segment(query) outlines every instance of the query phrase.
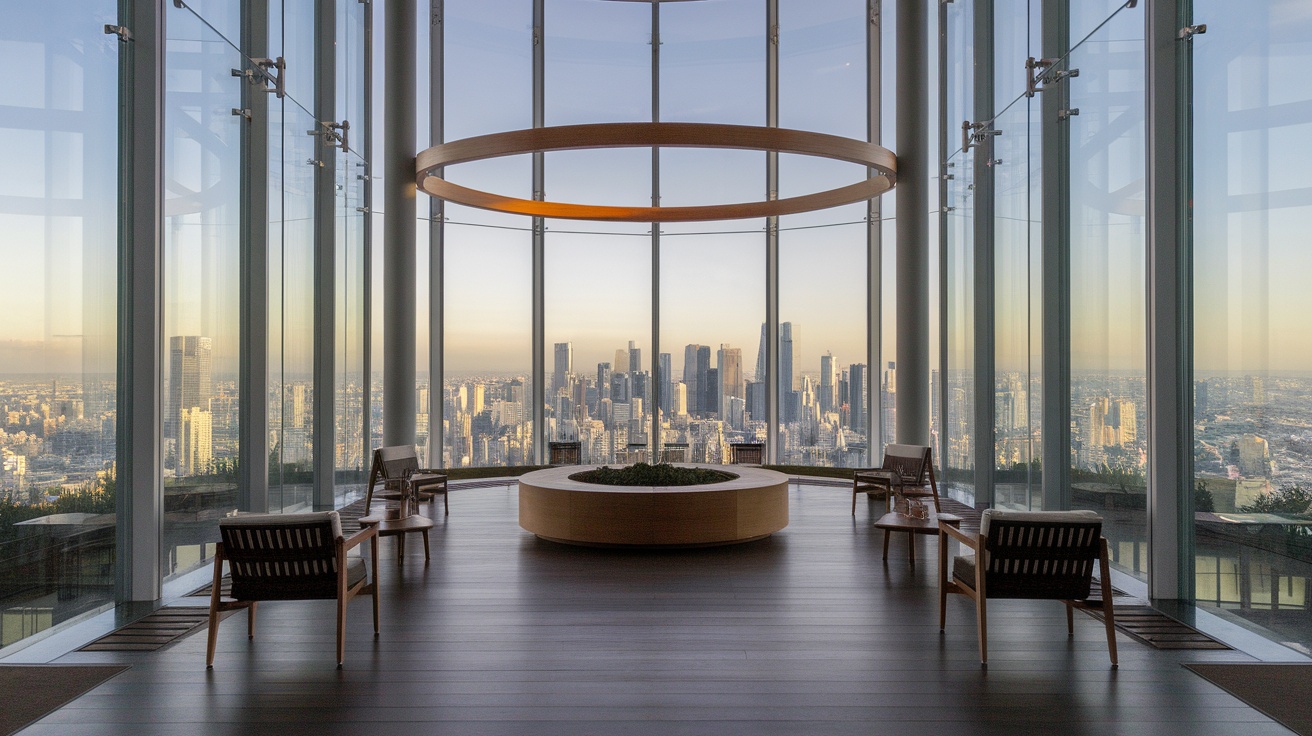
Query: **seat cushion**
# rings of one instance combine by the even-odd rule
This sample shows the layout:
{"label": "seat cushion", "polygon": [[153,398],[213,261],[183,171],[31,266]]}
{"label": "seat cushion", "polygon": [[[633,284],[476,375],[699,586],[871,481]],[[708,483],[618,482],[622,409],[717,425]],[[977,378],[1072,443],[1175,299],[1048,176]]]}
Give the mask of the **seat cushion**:
{"label": "seat cushion", "polygon": [[954,557],[952,569],[953,577],[959,582],[964,584],[974,590],[976,577],[976,559],[974,555],[963,555]]}
{"label": "seat cushion", "polygon": [[982,511],[980,530],[980,536],[988,537],[991,521],[1047,522],[1056,523],[1086,523],[1102,521],[1102,517],[1095,512],[1088,510],[1056,511],[1012,511],[992,508]]}

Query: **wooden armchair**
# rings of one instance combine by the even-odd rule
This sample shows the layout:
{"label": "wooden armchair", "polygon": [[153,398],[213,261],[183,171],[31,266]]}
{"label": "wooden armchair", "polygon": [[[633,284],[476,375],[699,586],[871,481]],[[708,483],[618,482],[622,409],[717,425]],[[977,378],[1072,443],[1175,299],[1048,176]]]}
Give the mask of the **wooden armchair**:
{"label": "wooden armchair", "polygon": [[[402,493],[401,482],[408,479],[416,496],[422,500],[432,500],[439,495],[443,497],[445,514],[449,516],[448,485],[448,476],[440,470],[420,468],[414,447],[409,445],[380,447],[374,451],[365,503],[364,514],[369,515],[372,500],[376,497],[388,500],[399,499]],[[380,493],[375,490],[380,481],[384,487]]]}
{"label": "wooden armchair", "polygon": [[[335,599],[337,604],[337,662],[340,669],[344,659],[345,616],[347,602],[360,593],[372,594],[375,637],[379,631],[379,608],[377,579],[378,550],[376,527],[364,529],[348,539],[344,537],[337,511],[299,514],[244,514],[219,520],[221,540],[217,547],[210,607],[206,667],[212,668],[216,647],[220,611],[244,608],[248,610],[248,638],[254,638],[258,602],[264,600]],[[370,566],[357,556],[348,556],[347,551],[372,538]],[[225,560],[230,568],[232,600],[222,601],[221,585]],[[373,571],[374,581],[369,580],[369,570]]]}
{"label": "wooden armchair", "polygon": [[548,463],[553,466],[564,465],[576,465],[581,463],[581,442],[575,441],[558,441],[548,443],[549,456]]}
{"label": "wooden armchair", "polygon": [[855,471],[853,477],[852,512],[855,516],[857,494],[883,495],[887,500],[887,506],[891,508],[893,495],[899,495],[905,498],[933,498],[935,513],[941,511],[932,458],[932,447],[917,445],[891,444],[886,447],[882,465],[878,468]]}
{"label": "wooden armchair", "polygon": [[[1102,518],[1092,511],[1040,512],[1008,512],[991,509],[984,511],[978,535],[971,535],[947,525],[939,525],[940,631],[945,629],[947,593],[963,594],[975,600],[981,665],[987,666],[987,599],[1060,599],[1066,606],[1068,633],[1073,636],[1073,608],[1100,610],[1103,615],[1112,667],[1117,667],[1117,658],[1107,542],[1101,535]],[[955,557],[949,568],[947,547],[951,537],[974,553]],[[1090,597],[1094,561],[1099,562],[1100,592],[1097,598]]]}

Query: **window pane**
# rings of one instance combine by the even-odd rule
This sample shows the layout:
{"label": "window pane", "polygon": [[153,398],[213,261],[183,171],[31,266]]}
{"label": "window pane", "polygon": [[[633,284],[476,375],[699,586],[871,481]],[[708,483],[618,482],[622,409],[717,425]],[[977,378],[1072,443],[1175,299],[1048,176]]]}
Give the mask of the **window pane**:
{"label": "window pane", "polygon": [[1312,207],[1306,172],[1312,167],[1312,78],[1302,71],[1312,65],[1312,7],[1299,2],[1235,3],[1195,0],[1194,17],[1208,24],[1209,34],[1196,36],[1193,42],[1194,248],[1195,481],[1197,601],[1274,631],[1278,641],[1293,641],[1305,650],[1310,644],[1306,579],[1312,575],[1312,547],[1304,527],[1312,484],[1312,435],[1308,431],[1312,391],[1312,334],[1305,321],[1312,308],[1306,281],[1312,265],[1306,234]]}
{"label": "window pane", "polygon": [[[1142,577],[1147,575],[1146,464],[1146,382],[1144,192],[1143,24],[1140,15],[1123,11],[1071,54],[1069,66],[1080,70],[1080,77],[1070,79],[1071,106],[1081,111],[1070,119],[1071,205],[1071,331],[1072,507],[1094,509],[1102,515],[1112,563],[1125,572]],[[1095,27],[1122,4],[1111,1],[1072,5],[1072,27]]]}
{"label": "window pane", "polygon": [[[241,78],[233,77],[230,70],[244,66],[239,53],[187,10],[168,6],[165,105],[164,344],[163,376],[164,576],[179,574],[198,567],[213,554],[218,518],[237,507],[237,372],[239,363],[240,121],[230,110],[241,107]],[[236,10],[215,5],[212,23],[221,28],[231,24]]]}
{"label": "window pane", "polygon": [[0,156],[6,171],[0,183],[0,258],[6,268],[6,305],[0,314],[0,393],[7,410],[0,433],[0,639],[1,648],[114,601],[115,531],[117,231],[118,39],[102,32],[105,23],[117,23],[116,2],[58,0],[8,6],[0,30],[0,57],[7,71],[0,87]]}

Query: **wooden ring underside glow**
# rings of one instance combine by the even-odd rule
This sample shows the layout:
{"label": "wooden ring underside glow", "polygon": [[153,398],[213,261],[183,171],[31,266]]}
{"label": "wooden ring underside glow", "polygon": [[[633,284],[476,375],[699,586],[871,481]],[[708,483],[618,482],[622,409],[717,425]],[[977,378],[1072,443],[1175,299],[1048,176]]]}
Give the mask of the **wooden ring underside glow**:
{"label": "wooden ring underside glow", "polygon": [[[507,213],[552,218],[623,222],[687,222],[769,217],[807,212],[868,200],[892,188],[896,182],[896,157],[891,151],[875,144],[834,135],[778,128],[704,123],[603,123],[528,129],[479,136],[434,146],[420,153],[416,158],[417,188],[433,196],[459,204]],[[874,170],[865,181],[803,196],[754,202],[678,207],[633,207],[590,205],[520,199],[464,187],[443,179],[440,173],[445,166],[511,155],[551,151],[628,147],[673,147],[742,149],[816,156],[854,163]]]}

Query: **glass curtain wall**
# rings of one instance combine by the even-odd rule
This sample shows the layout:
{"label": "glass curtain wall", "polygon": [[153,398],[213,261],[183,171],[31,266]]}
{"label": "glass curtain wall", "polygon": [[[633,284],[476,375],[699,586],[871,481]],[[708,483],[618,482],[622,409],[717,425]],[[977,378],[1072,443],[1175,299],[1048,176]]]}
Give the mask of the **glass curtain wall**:
{"label": "glass curtain wall", "polygon": [[[722,462],[731,442],[766,440],[765,391],[767,367],[764,352],[766,237],[764,220],[661,226],[548,221],[544,222],[544,442],[579,441],[585,463],[662,458]],[[546,125],[655,120],[765,125],[767,96],[765,7],[747,0],[699,3],[619,3],[596,0],[546,0],[543,5],[543,118]],[[533,378],[530,374],[532,221],[445,204],[444,394],[447,428],[444,462],[453,466],[519,464],[530,458]],[[851,207],[788,220],[780,269],[790,273],[785,292],[787,339],[799,355],[784,394],[794,410],[781,427],[786,461],[838,466],[860,464],[866,447],[865,415],[845,407],[852,374],[862,404],[875,385],[867,366],[865,208]],[[678,206],[753,201],[767,197],[765,153],[716,149],[664,149],[654,153],[649,149],[550,152],[542,156],[545,199],[593,204]],[[446,141],[532,126],[532,3],[498,7],[458,0],[445,3]],[[866,1],[833,0],[819,13],[782,9],[781,125],[866,138]],[[460,184],[521,197],[533,197],[530,156],[453,166],[446,175]],[[860,181],[864,168],[784,156],[782,189],[799,194]],[[652,355],[653,295],[659,298],[659,354]],[[496,278],[497,299],[487,299],[487,278]],[[649,291],[657,262],[660,292]],[[661,437],[649,437],[656,412]]]}
{"label": "glass curtain wall", "polygon": [[[780,321],[790,325],[777,353],[781,427],[778,463],[855,468],[867,465],[870,402],[867,345],[867,250],[866,203],[779,218]],[[830,0],[818,3],[780,3],[779,72],[780,127],[814,131],[865,140],[867,136],[866,0]],[[780,155],[780,197],[797,196],[865,180],[866,168],[840,162],[790,155]]]}
{"label": "glass curtain wall", "polygon": [[[532,233],[524,218],[449,204],[445,204],[444,239],[444,375],[442,379],[444,428],[443,467],[524,465],[532,462]],[[444,117],[447,140],[532,127],[532,3],[527,1],[496,5],[472,0],[447,0],[445,6]],[[521,198],[532,198],[532,160],[525,155],[452,166],[445,171],[449,179],[464,186]]]}
{"label": "glass curtain wall", "polygon": [[1068,67],[1081,73],[1069,79],[1070,107],[1080,112],[1067,118],[1070,129],[1070,311],[1071,505],[1094,510],[1102,515],[1113,566],[1144,579],[1147,574],[1147,438],[1144,192],[1145,133],[1143,100],[1144,60],[1143,16],[1137,12],[1118,12],[1123,1],[1071,3],[1070,37],[1079,44],[1071,53]]}
{"label": "glass curtain wall", "polygon": [[[666,223],[661,226],[660,256],[661,350],[670,355],[672,410],[662,425],[662,440],[691,462],[728,463],[732,442],[765,442],[765,307],[766,245],[764,220],[742,220],[726,223]],[[763,3],[732,0],[716,3],[661,3],[660,118],[666,121],[708,122],[763,126],[766,122],[766,22]],[[660,204],[671,206],[757,201],[765,196],[766,157],[761,152],[714,149],[664,149],[660,151]]]}
{"label": "glass curtain wall", "polygon": [[995,367],[994,403],[995,429],[993,460],[996,471],[994,504],[1004,508],[1023,509],[1040,506],[1040,389],[1042,305],[1041,193],[1042,189],[1040,99],[1023,96],[1026,86],[1026,58],[1043,58],[1040,42],[1041,13],[1039,0],[997,3],[994,12],[994,69],[995,99],[1000,108],[991,126],[1002,133],[995,138],[993,166],[995,188],[994,229]]}
{"label": "glass curtain wall", "polygon": [[941,490],[968,503],[974,503],[975,431],[975,193],[974,170],[977,147],[963,151],[956,134],[960,124],[975,119],[975,87],[974,2],[959,2],[946,5],[946,63],[941,81],[946,87],[945,135],[949,154],[944,171],[946,175],[942,236],[946,247],[945,269],[947,286],[942,305],[946,313],[947,351],[944,361],[946,378],[942,400],[942,442],[939,461],[942,472]]}
{"label": "glass curtain wall", "polygon": [[212,556],[217,536],[217,519],[238,506],[236,473],[239,333],[241,118],[231,112],[242,107],[242,80],[230,71],[246,67],[243,59],[228,39],[239,37],[239,15],[234,5],[205,6],[205,23],[190,9],[166,6],[164,193],[163,303],[165,359],[161,361],[164,404],[162,447],[164,484],[163,565],[165,577],[193,570]]}
{"label": "glass curtain wall", "polygon": [[288,97],[269,99],[270,172],[269,181],[270,202],[268,298],[269,360],[268,379],[270,510],[296,511],[309,509],[313,505],[314,331],[314,215],[315,139],[305,132],[319,128],[309,109],[313,103],[314,17],[313,6],[291,2],[270,3],[270,55],[284,57],[291,72],[287,75]]}
{"label": "glass curtain wall", "polygon": [[339,3],[337,8],[336,83],[337,120],[347,122],[346,140],[349,150],[338,154],[336,175],[335,322],[334,475],[335,505],[342,506],[362,494],[369,459],[366,455],[364,400],[364,322],[367,312],[364,300],[364,263],[368,205],[366,183],[370,173],[368,165],[356,147],[362,144],[365,106],[369,103],[364,94],[366,16],[369,6],[361,3]]}
{"label": "glass curtain wall", "polygon": [[1312,537],[1308,534],[1312,484],[1312,336],[1304,323],[1312,304],[1306,282],[1312,263],[1305,232],[1312,217],[1312,193],[1306,173],[1312,166],[1312,79],[1304,72],[1312,63],[1312,6],[1291,0],[1242,4],[1194,0],[1192,23],[1207,23],[1207,34],[1193,37],[1193,225],[1195,569],[1197,602],[1251,626],[1261,626],[1305,652],[1312,644],[1309,587],[1312,569]]}
{"label": "glass curtain wall", "polygon": [[104,34],[104,25],[117,23],[117,2],[57,0],[8,6],[0,33],[0,63],[7,71],[0,87],[0,158],[5,164],[0,182],[0,261],[7,265],[6,306],[0,320],[0,397],[6,410],[0,425],[0,649],[114,601],[115,538],[116,370],[118,103],[118,37]]}

